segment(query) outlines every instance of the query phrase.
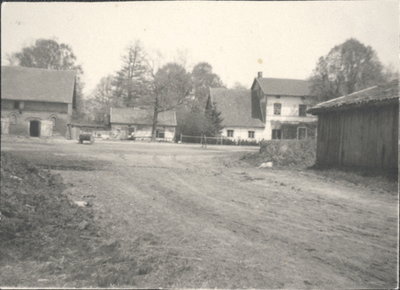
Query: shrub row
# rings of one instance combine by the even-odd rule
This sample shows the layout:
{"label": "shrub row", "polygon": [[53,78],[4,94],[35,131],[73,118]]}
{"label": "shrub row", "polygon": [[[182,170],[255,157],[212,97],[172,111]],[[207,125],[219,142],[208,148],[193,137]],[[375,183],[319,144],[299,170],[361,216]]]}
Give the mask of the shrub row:
{"label": "shrub row", "polygon": [[316,153],[316,141],[313,139],[298,140],[274,140],[262,141],[260,145],[260,156],[263,162],[267,162],[272,161],[275,166],[295,166],[308,167],[314,165],[315,161]]}

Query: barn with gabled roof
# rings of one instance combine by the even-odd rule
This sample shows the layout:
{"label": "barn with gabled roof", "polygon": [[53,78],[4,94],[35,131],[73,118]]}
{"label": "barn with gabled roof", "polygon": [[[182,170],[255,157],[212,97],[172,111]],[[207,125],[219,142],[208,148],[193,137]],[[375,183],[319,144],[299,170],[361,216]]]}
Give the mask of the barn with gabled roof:
{"label": "barn with gabled roof", "polygon": [[25,135],[34,137],[58,135],[67,136],[67,125],[71,120],[73,108],[75,104],[75,97],[76,73],[72,71],[53,70],[12,66],[2,66],[1,71],[1,110],[2,134],[6,134]]}

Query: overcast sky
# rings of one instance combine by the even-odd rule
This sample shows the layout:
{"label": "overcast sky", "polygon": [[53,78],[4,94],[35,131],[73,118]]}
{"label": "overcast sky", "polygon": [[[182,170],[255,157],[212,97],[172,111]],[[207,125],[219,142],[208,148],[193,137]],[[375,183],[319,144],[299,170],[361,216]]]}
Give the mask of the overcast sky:
{"label": "overcast sky", "polygon": [[24,46],[32,44],[36,38],[54,38],[71,46],[84,70],[85,92],[89,93],[103,76],[113,73],[120,67],[122,54],[128,45],[139,38],[150,55],[159,50],[165,62],[176,60],[180,50],[187,57],[187,65],[189,69],[199,61],[208,61],[226,85],[231,86],[237,81],[249,87],[258,70],[263,72],[265,77],[290,78],[304,79],[310,75],[319,57],[327,54],[333,46],[353,37],[374,48],[383,64],[398,66],[399,28],[399,1],[354,1],[254,2],[214,2],[176,1],[172,2],[73,3],[3,3],[1,19],[2,29],[2,64],[6,65],[5,54],[18,51]]}

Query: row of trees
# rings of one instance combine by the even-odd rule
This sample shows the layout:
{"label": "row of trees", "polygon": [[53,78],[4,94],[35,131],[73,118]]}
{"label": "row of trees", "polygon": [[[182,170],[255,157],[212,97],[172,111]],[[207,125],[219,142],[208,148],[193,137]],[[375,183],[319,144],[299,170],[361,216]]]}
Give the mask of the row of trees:
{"label": "row of trees", "polygon": [[32,45],[25,47],[19,52],[13,53],[6,56],[10,65],[15,65],[27,67],[41,68],[59,70],[72,70],[76,71],[77,75],[76,98],[77,107],[73,114],[73,118],[83,118],[84,114],[84,99],[82,91],[84,84],[82,81],[83,71],[81,66],[76,63],[77,59],[72,49],[69,45],[62,43],[59,44],[56,40],[50,39],[38,39]]}
{"label": "row of trees", "polygon": [[[157,60],[149,57],[139,41],[128,47],[125,54],[123,55],[120,69],[114,74],[103,77],[90,96],[84,98],[82,93],[83,83],[81,79],[83,74],[81,66],[76,64],[76,57],[70,46],[52,39],[37,39],[33,45],[24,48],[19,52],[7,56],[11,65],[61,70],[75,70],[77,74],[77,108],[74,112],[73,118],[77,120],[90,120],[102,123],[109,123],[110,108],[114,106],[121,107],[145,107],[153,110],[153,118],[152,135],[154,139],[160,112],[171,110],[177,110],[179,123],[178,132],[185,134],[191,134],[199,132],[203,132],[209,135],[217,135],[221,124],[220,114],[215,109],[205,112],[204,109],[208,94],[209,87],[219,87],[224,86],[219,76],[213,73],[211,65],[204,62],[198,63],[190,73],[182,64],[171,62],[159,67]],[[198,121],[194,124],[192,116]]]}
{"label": "row of trees", "polygon": [[221,119],[218,112],[213,109],[208,112],[204,110],[208,95],[209,87],[222,87],[223,84],[219,76],[213,73],[211,65],[204,62],[196,64],[190,72],[181,63],[171,62],[159,67],[157,61],[147,55],[139,41],[128,47],[123,57],[120,69],[115,74],[103,77],[86,103],[91,109],[90,116],[94,121],[106,123],[109,119],[110,107],[116,106],[121,107],[142,107],[153,108],[153,138],[155,133],[159,113],[169,110],[177,110],[178,132],[185,134],[197,134],[201,132],[214,136],[219,132],[221,125]]}
{"label": "row of trees", "polygon": [[319,101],[325,101],[331,99],[376,85],[383,82],[386,82],[398,77],[398,72],[391,67],[384,67],[379,60],[377,55],[373,48],[365,45],[357,40],[352,38],[339,45],[334,46],[326,56],[320,57],[310,79],[312,86],[312,91],[317,97]]}
{"label": "row of trees", "polygon": [[[74,113],[74,119],[88,119],[107,124],[111,106],[125,107],[145,107],[153,109],[153,139],[155,135],[159,112],[173,109],[177,110],[178,126],[178,133],[190,135],[197,135],[204,133],[210,136],[218,135],[221,129],[222,120],[220,114],[215,107],[208,111],[204,109],[207,100],[209,88],[224,86],[219,76],[213,72],[211,65],[205,62],[197,63],[190,72],[182,63],[172,62],[160,66],[156,58],[150,58],[139,41],[128,47],[122,58],[120,69],[114,74],[103,77],[93,92],[89,97],[84,98],[82,92],[83,84],[82,79],[83,71],[80,65],[76,64],[77,60],[70,46],[51,39],[39,39],[32,45],[24,48],[19,52],[7,56],[11,65],[62,70],[75,70],[77,74],[77,109]],[[347,94],[396,78],[398,74],[393,68],[384,67],[379,60],[375,51],[370,46],[366,46],[355,39],[350,39],[332,48],[326,56],[321,56],[310,78],[312,86],[312,92],[318,97],[317,101],[323,101]],[[238,82],[234,87],[242,87]]]}

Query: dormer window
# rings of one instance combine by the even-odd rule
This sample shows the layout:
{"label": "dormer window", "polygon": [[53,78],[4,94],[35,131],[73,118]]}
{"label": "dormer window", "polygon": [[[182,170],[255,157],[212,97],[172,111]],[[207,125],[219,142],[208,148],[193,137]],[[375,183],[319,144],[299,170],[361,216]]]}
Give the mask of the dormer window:
{"label": "dormer window", "polygon": [[281,107],[282,107],[281,103],[274,103],[274,115],[281,115]]}

